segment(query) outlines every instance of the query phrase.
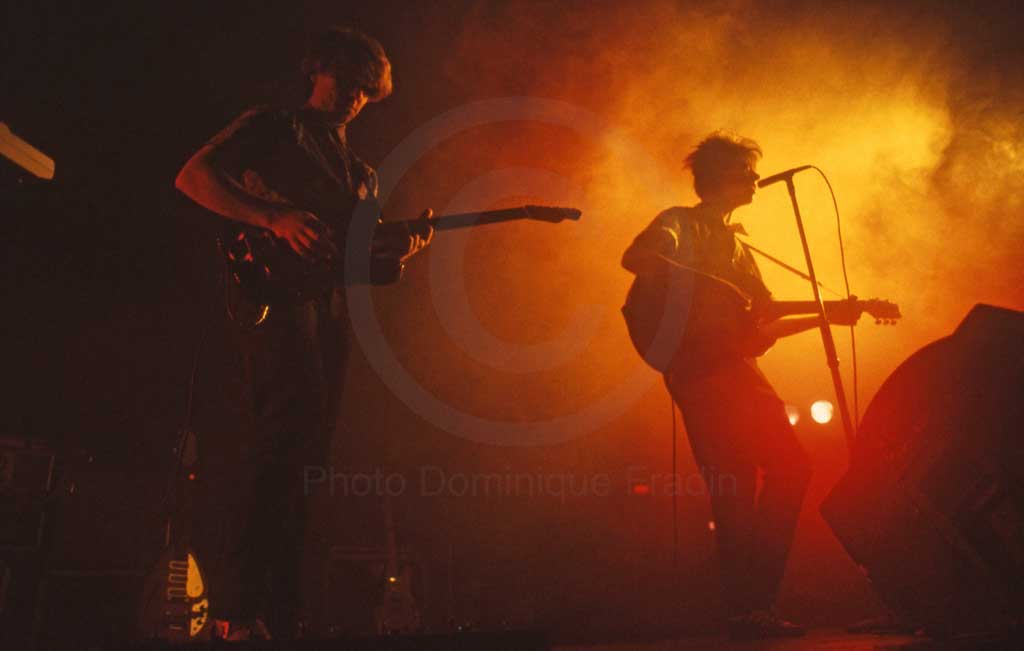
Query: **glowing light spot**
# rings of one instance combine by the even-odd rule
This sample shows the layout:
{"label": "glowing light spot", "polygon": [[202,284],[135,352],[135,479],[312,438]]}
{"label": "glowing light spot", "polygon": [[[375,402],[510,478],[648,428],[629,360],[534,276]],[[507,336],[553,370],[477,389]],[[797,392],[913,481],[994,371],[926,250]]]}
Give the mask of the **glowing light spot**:
{"label": "glowing light spot", "polygon": [[714,532],[716,529],[716,525],[715,521],[711,520],[712,521],[709,521],[707,526],[709,531]]}
{"label": "glowing light spot", "polygon": [[396,581],[398,581],[397,577],[393,576],[389,576],[388,578],[388,582],[393,584],[398,582]]}
{"label": "glowing light spot", "polygon": [[635,484],[632,489],[633,495],[649,495],[651,491],[650,485],[645,484]]}
{"label": "glowing light spot", "polygon": [[196,479],[196,475],[194,472],[190,472],[187,477],[189,481],[193,481]]}
{"label": "glowing light spot", "polygon": [[795,406],[790,405],[786,405],[785,409],[790,425],[796,425],[799,420],[800,416],[799,411]]}
{"label": "glowing light spot", "polygon": [[833,416],[834,408],[831,402],[824,400],[820,400],[813,403],[810,408],[812,419],[816,422],[822,424],[830,422]]}

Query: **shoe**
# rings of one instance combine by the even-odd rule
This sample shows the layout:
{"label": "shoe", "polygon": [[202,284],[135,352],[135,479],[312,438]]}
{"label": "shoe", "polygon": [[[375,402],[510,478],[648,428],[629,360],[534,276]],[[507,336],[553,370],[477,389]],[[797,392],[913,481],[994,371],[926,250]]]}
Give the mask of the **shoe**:
{"label": "shoe", "polygon": [[888,614],[862,621],[846,628],[846,631],[853,634],[898,635],[911,635],[915,633],[915,627],[905,622],[902,622],[893,615]]}
{"label": "shoe", "polygon": [[272,636],[266,626],[260,618],[249,620],[214,620],[212,630],[213,637],[227,642],[239,642],[253,640],[271,640]]}
{"label": "shoe", "polygon": [[806,633],[804,628],[794,623],[781,618],[771,611],[757,610],[746,615],[730,618],[727,625],[730,638],[734,640],[750,640],[793,637],[803,637]]}

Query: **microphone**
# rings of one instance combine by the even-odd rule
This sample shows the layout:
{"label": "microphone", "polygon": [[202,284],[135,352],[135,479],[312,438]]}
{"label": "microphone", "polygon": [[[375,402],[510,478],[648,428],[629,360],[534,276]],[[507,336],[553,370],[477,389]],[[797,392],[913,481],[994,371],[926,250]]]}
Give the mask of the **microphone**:
{"label": "microphone", "polygon": [[789,180],[795,174],[813,167],[812,165],[805,165],[793,168],[762,179],[757,182],[757,187],[762,188],[780,181]]}

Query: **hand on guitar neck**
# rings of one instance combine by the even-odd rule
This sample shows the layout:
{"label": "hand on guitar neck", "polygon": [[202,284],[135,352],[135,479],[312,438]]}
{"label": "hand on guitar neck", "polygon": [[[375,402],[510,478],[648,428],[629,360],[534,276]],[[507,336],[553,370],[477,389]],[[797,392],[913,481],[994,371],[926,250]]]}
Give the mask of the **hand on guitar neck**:
{"label": "hand on guitar neck", "polygon": [[378,224],[372,243],[372,254],[376,256],[393,257],[401,262],[405,262],[427,246],[432,241],[434,230],[431,220],[434,212],[430,209],[426,209],[417,219],[403,222],[387,222]]}
{"label": "hand on guitar neck", "polygon": [[[759,322],[759,333],[765,338],[777,339],[818,327],[822,324],[818,315],[793,318],[782,318],[788,315],[817,312],[817,304],[813,301],[774,301],[760,306],[755,306],[754,313]],[[901,317],[898,306],[889,302],[875,299],[864,302],[852,296],[849,300],[825,301],[826,315],[829,325],[854,326],[865,311],[875,316],[879,323],[890,323]]]}

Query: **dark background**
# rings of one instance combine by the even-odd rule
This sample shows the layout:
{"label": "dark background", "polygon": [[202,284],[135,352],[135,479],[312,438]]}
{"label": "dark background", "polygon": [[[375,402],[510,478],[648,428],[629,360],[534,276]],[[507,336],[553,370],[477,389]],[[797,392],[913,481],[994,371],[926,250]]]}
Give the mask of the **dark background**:
{"label": "dark background", "polygon": [[[51,443],[63,452],[65,486],[56,530],[55,563],[66,568],[143,572],[160,549],[162,495],[173,460],[172,447],[185,420],[191,364],[201,338],[192,423],[204,447],[204,527],[216,527],[217,478],[231,465],[232,441],[243,435],[239,385],[220,298],[214,223],[173,190],[173,177],[191,152],[249,104],[301,99],[302,85],[294,73],[308,32],[331,22],[356,26],[381,40],[394,65],[396,89],[391,99],[366,109],[349,131],[352,144],[370,163],[379,163],[412,131],[436,115],[476,99],[555,92],[544,70],[584,39],[590,48],[613,5],[600,3],[351,3],[311,1],[297,3],[13,2],[5,10],[2,121],[58,162],[53,183],[15,183],[16,173],[5,160],[3,209],[6,435]],[[659,410],[657,429],[627,416],[565,443],[521,449],[473,443],[424,421],[388,390],[357,350],[348,375],[352,384],[332,463],[355,472],[397,472],[415,485],[424,466],[455,472],[570,473],[577,477],[609,476],[610,497],[429,497],[410,490],[396,501],[400,536],[420,554],[429,584],[421,599],[431,625],[441,627],[449,616],[485,627],[532,624],[570,635],[713,629],[720,612],[704,498],[680,498],[681,552],[677,569],[671,569],[670,501],[665,495],[631,496],[626,477],[634,464],[655,473],[669,471],[668,399],[655,395],[636,409]],[[971,70],[997,80],[991,97],[1021,124],[1019,15],[1014,2],[992,3],[916,3],[872,7],[884,19],[955,26],[949,38]],[[794,554],[811,558],[792,567],[784,605],[808,623],[841,624],[876,610],[867,587],[813,513]],[[418,173],[435,183],[399,186],[392,211],[400,215],[443,204],[479,171],[495,166],[503,138],[514,138],[515,125],[491,129],[485,138],[458,143],[459,161],[446,151],[438,169]],[[433,338],[435,315],[417,305],[426,285],[414,276],[382,297],[381,324],[401,357],[434,346],[460,364],[457,348]],[[383,540],[379,503],[371,498],[328,499],[322,529],[333,543],[377,545]],[[702,10],[710,17],[742,16],[768,30],[794,16],[809,21],[819,14],[801,3],[718,3]],[[594,63],[591,94],[573,99],[594,112],[616,96],[612,63]],[[573,137],[559,130],[533,127],[532,137],[564,149],[549,156],[552,169],[572,162]],[[834,440],[809,444],[819,465],[840,469],[843,450]],[[492,282],[515,292],[515,266],[499,268]],[[116,587],[119,603],[130,604],[136,588],[130,579]],[[69,596],[51,617],[89,609]],[[629,240],[605,240],[610,266]],[[476,256],[468,274],[488,275],[487,257]],[[518,41],[501,40],[512,15],[517,16]],[[583,290],[554,280],[554,299]],[[810,500],[820,499],[835,471],[828,471]],[[489,377],[467,366],[466,383]],[[681,453],[681,472],[694,472],[692,459]],[[498,69],[477,62],[490,56],[503,63]],[[515,391],[496,377],[494,392]],[[556,388],[564,378],[552,376],[541,380]]]}

